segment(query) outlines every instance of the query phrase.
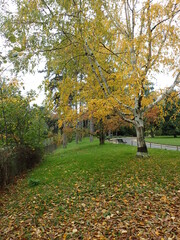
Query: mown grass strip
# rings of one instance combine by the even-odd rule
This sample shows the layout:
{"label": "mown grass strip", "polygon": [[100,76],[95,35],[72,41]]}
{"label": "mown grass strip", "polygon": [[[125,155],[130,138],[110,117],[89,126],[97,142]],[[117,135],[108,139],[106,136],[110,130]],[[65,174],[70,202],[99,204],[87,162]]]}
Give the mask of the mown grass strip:
{"label": "mown grass strip", "polygon": [[161,144],[172,145],[176,146],[180,146],[180,137],[177,137],[175,138],[171,136],[158,136],[160,137],[148,138],[147,136],[146,141],[149,142]]}

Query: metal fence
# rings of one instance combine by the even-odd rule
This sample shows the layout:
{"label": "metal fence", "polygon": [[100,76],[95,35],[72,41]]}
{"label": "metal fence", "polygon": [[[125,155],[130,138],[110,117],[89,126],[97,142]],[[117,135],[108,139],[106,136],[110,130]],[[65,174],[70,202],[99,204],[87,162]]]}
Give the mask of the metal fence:
{"label": "metal fence", "polygon": [[[180,151],[180,146],[170,145],[162,144],[154,143],[146,142],[147,148],[160,149],[169,150]],[[125,144],[123,143],[133,146],[137,146],[137,140],[135,139],[129,138],[113,138],[108,141],[116,144],[122,143]],[[124,142],[119,141],[119,139],[122,139],[123,141]]]}
{"label": "metal fence", "polygon": [[170,145],[160,144],[154,143],[146,142],[147,147],[149,148],[153,148],[160,149],[169,150],[180,151],[180,146]]}

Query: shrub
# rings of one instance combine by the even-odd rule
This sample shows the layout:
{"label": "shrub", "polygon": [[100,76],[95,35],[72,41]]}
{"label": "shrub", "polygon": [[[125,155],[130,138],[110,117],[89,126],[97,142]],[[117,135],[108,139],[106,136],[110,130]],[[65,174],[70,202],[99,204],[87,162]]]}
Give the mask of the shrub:
{"label": "shrub", "polygon": [[0,187],[2,187],[8,184],[14,180],[14,177],[32,168],[38,163],[41,161],[42,157],[42,150],[38,148],[37,149],[33,149],[29,147],[25,146],[19,146],[13,149],[9,148],[3,149],[0,150]]}

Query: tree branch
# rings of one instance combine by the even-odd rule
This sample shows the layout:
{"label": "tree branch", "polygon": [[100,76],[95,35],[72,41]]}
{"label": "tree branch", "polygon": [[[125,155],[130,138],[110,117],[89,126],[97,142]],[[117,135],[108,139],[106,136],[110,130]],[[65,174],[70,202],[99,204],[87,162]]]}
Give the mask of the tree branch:
{"label": "tree branch", "polygon": [[[164,19],[156,24],[151,28],[151,32],[153,32],[157,26],[158,26],[164,22],[170,19],[170,17],[168,17]],[[172,19],[179,11],[180,13],[180,10],[176,11],[171,17]]]}
{"label": "tree branch", "polygon": [[[158,52],[155,58],[152,62],[153,63],[149,64],[149,67],[152,67],[156,62],[160,54],[165,42],[166,42],[167,37],[169,33],[171,24],[173,19],[173,16],[170,20],[167,31],[165,35],[163,40],[162,41],[160,46],[158,50]],[[147,67],[146,69],[146,73],[148,71]]]}
{"label": "tree branch", "polygon": [[67,61],[66,62],[62,68],[62,71],[66,66],[67,64],[73,60],[75,60],[77,58],[82,56],[82,57],[86,55],[84,54],[80,54],[78,55],[77,55],[73,57],[72,57]]}
{"label": "tree branch", "polygon": [[102,42],[99,43],[107,50],[117,57],[118,57],[118,54],[123,54],[121,53],[114,53],[112,50],[105,46],[106,45]]}
{"label": "tree branch", "polygon": [[41,50],[40,50],[36,52],[34,52],[35,54],[45,52],[49,52],[63,49],[72,45],[72,43],[69,44],[65,46],[52,48]]}
{"label": "tree branch", "polygon": [[115,97],[113,97],[118,103],[132,112],[134,111],[134,108],[131,107],[123,103],[118,99]]}
{"label": "tree branch", "polygon": [[103,86],[103,84],[102,84],[100,79],[95,69],[91,58],[88,53],[86,48],[84,46],[85,51],[91,66],[91,68],[100,86],[103,92],[105,97],[107,97],[107,94]]}
{"label": "tree branch", "polygon": [[150,104],[145,108],[143,112],[144,112],[152,108],[156,105],[162,100],[167,96],[165,95],[168,95],[173,91],[174,87],[178,85],[179,83],[180,85],[180,72],[179,72],[176,77],[172,85],[163,92],[162,95],[159,96],[154,102]]}
{"label": "tree branch", "polygon": [[101,67],[99,63],[95,57],[93,53],[89,47],[86,41],[85,46],[86,44],[86,49],[88,50],[89,54],[87,55],[89,55],[93,58],[94,62],[97,67],[102,80],[103,81],[106,88],[107,93],[110,94],[111,94],[111,92],[106,80],[102,71]]}
{"label": "tree branch", "polygon": [[114,16],[112,16],[112,15],[109,10],[109,9],[106,5],[106,3],[103,4],[103,5],[108,14],[108,15],[115,26],[116,27],[118,28],[121,33],[127,37],[128,37],[128,34],[125,29],[122,28],[122,26],[120,26],[119,22],[116,21]]}
{"label": "tree branch", "polygon": [[54,14],[50,8],[45,1],[46,0],[42,0],[43,4],[47,7],[52,16],[54,16]]}
{"label": "tree branch", "polygon": [[135,125],[135,121],[131,119],[128,119],[124,113],[123,113],[119,110],[115,108],[114,107],[115,112],[118,112],[116,113],[124,119],[122,120],[126,120],[125,121],[130,123],[134,125]]}

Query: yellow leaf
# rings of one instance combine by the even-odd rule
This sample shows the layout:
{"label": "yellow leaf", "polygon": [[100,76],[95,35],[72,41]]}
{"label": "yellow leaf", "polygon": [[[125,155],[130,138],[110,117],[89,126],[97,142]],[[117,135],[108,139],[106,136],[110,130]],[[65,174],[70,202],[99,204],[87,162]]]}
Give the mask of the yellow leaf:
{"label": "yellow leaf", "polygon": [[157,231],[154,233],[158,236],[159,236],[159,232]]}
{"label": "yellow leaf", "polygon": [[161,201],[166,203],[167,201],[167,200],[166,196],[162,196],[160,200],[161,200]]}
{"label": "yellow leaf", "polygon": [[67,234],[64,234],[63,236],[63,240],[66,240]]}

